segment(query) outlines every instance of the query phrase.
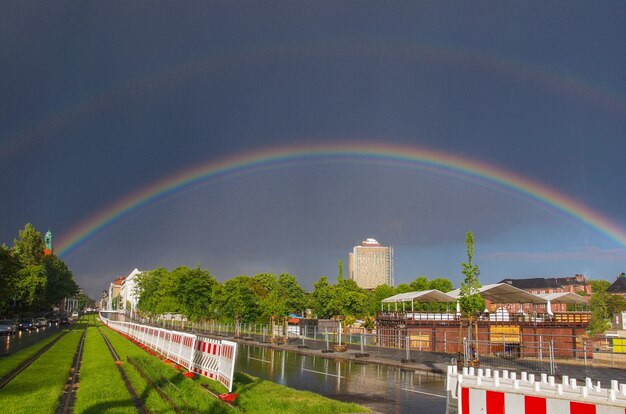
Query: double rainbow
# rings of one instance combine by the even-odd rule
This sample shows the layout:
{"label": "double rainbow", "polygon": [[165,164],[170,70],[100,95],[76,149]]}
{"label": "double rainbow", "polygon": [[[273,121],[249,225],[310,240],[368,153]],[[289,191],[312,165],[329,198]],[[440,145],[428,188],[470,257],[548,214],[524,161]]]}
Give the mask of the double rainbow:
{"label": "double rainbow", "polygon": [[626,231],[617,224],[578,201],[547,186],[498,167],[457,155],[424,148],[383,144],[349,143],[345,144],[326,144],[314,146],[305,145],[272,148],[248,153],[241,153],[183,170],[154,182],[138,191],[134,192],[88,218],[61,237],[57,251],[60,256],[65,255],[103,229],[133,211],[150,204],[163,197],[202,182],[224,176],[254,171],[260,168],[270,169],[316,161],[339,159],[352,159],[361,161],[384,162],[393,165],[407,166],[411,168],[431,170],[445,174],[480,180],[488,184],[495,184],[503,189],[508,189],[583,222],[609,237],[621,246],[626,247]]}

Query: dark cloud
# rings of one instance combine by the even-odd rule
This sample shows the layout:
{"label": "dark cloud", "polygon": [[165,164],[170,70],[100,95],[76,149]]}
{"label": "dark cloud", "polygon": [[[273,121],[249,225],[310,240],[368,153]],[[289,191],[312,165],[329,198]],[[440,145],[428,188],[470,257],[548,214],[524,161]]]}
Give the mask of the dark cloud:
{"label": "dark cloud", "polygon": [[[5,197],[0,207],[1,241],[10,243],[27,221],[61,235],[118,200],[184,168],[240,153],[286,145],[353,140],[424,147],[464,155],[549,185],[615,221],[618,228],[625,228],[626,190],[625,160],[626,98],[622,84],[626,66],[623,44],[625,4],[605,1],[601,6],[580,4],[490,4],[455,5],[402,2],[389,5],[361,2],[321,3],[284,2],[240,5],[199,2],[110,5],[106,3],[69,4],[40,2],[4,4],[0,16],[0,91],[0,169]],[[500,187],[382,164],[337,163],[289,168],[214,181],[142,209],[108,227],[66,257],[80,282],[93,293],[109,279],[137,268],[201,264],[223,278],[259,271],[291,271],[308,284],[321,274],[334,275],[337,261],[365,236],[397,246],[397,281],[420,275],[456,275],[463,255],[464,232],[474,229],[487,254],[529,252],[554,273],[576,271],[569,257],[550,261],[551,252],[578,252],[590,261],[574,263],[594,274],[619,273],[620,261],[610,263],[587,252],[625,248],[593,228]],[[485,274],[507,272],[507,261],[486,255]],[[507,256],[520,274],[542,270]]]}

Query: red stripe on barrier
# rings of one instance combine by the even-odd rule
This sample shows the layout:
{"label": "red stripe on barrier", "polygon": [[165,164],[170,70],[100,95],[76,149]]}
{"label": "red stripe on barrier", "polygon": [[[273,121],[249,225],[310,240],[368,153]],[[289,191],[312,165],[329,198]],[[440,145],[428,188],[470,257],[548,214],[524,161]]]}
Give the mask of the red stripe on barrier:
{"label": "red stripe on barrier", "polygon": [[461,391],[462,412],[462,414],[470,414],[469,405],[469,389],[467,388],[462,388]]}
{"label": "red stripe on barrier", "polygon": [[570,414],[596,414],[596,405],[592,404],[576,402],[571,401],[573,402],[570,402]]}
{"label": "red stripe on barrier", "polygon": [[489,414],[504,414],[505,410],[504,401],[504,393],[495,391],[486,391],[486,408],[487,408],[486,412]]}
{"label": "red stripe on barrier", "polygon": [[524,399],[525,410],[525,414],[546,414],[546,398],[530,396],[525,396]]}

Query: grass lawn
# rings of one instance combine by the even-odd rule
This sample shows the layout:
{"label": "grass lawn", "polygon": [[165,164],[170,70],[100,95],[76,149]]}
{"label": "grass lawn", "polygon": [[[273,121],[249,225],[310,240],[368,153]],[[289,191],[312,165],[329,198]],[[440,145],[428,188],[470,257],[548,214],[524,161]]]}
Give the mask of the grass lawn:
{"label": "grass lawn", "polygon": [[311,392],[295,390],[291,388],[242,373],[236,373],[235,378],[235,392],[239,394],[237,404],[245,413],[282,413],[305,414],[346,413],[356,413],[369,412],[370,410],[355,403],[347,403],[333,400]]}
{"label": "grass lawn", "polygon": [[[239,396],[236,402],[236,408],[227,406],[208,395],[206,391],[201,388],[199,384],[206,384],[216,394],[227,392],[226,388],[217,382],[197,375],[194,379],[184,377],[180,372],[147,353],[121,336],[110,330],[103,328],[118,352],[122,355],[122,348],[125,355],[130,355],[138,366],[150,377],[152,381],[159,385],[176,404],[187,413],[193,410],[203,413],[224,413],[233,412],[297,414],[311,414],[369,412],[367,408],[354,403],[346,403],[330,399],[311,392],[295,390],[275,383],[239,373],[235,374],[234,390]],[[125,364],[127,370],[132,370],[132,366]]]}
{"label": "grass lawn", "polygon": [[83,359],[79,376],[79,385],[74,408],[74,413],[100,413],[104,412],[111,413],[137,413],[136,409],[129,393],[102,336],[97,329],[92,318],[87,332],[83,354]]}
{"label": "grass lawn", "polygon": [[152,413],[167,413],[172,412],[171,406],[149,385],[131,365],[126,362],[127,356],[136,357],[142,357],[147,355],[147,353],[122,336],[97,321],[103,334],[107,337],[123,362],[122,367],[136,392],[139,397],[148,411]]}
{"label": "grass lawn", "polygon": [[2,389],[0,389],[0,399],[3,407],[10,407],[12,413],[26,413],[30,414],[43,413],[54,413],[59,402],[61,393],[68,376],[83,330],[84,324],[78,322],[77,327],[62,338],[48,351]]}

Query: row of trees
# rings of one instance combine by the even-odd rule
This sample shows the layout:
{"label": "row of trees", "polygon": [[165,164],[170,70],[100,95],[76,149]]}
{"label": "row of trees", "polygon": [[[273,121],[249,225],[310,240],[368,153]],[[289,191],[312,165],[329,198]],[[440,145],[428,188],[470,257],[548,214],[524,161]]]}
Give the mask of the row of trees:
{"label": "row of trees", "polygon": [[294,276],[286,273],[278,275],[267,273],[263,273],[252,276],[238,276],[220,283],[207,271],[197,268],[180,267],[170,271],[160,268],[142,273],[138,280],[139,298],[137,308],[142,313],[156,315],[166,313],[179,313],[192,320],[211,319],[219,319],[227,321],[258,322],[269,322],[273,317],[286,316],[293,313],[300,314],[309,309],[318,318],[328,318],[338,315],[348,315],[360,318],[374,315],[380,308],[381,300],[399,293],[418,290],[433,289],[448,291],[452,290],[452,283],[447,279],[442,278],[430,280],[424,277],[419,277],[409,284],[402,284],[397,287],[382,285],[371,291],[362,289],[352,280],[343,278],[341,271],[333,284],[325,275],[315,282],[313,291],[308,293],[300,286]]}
{"label": "row of trees", "polygon": [[0,246],[0,314],[11,315],[26,312],[48,311],[60,302],[63,298],[75,295],[79,289],[74,281],[72,273],[64,262],[52,254],[48,255],[44,254],[45,245],[41,234],[29,223],[19,233],[19,237],[15,239],[12,248],[5,245]]}
{"label": "row of trees", "polygon": [[[367,321],[381,308],[381,300],[400,293],[436,289],[445,292],[453,290],[452,282],[444,278],[429,280],[422,275],[408,284],[401,284],[397,287],[381,285],[371,291],[360,288],[354,280],[344,278],[343,263],[339,259],[336,283],[331,283],[325,275],[314,283],[313,291],[308,293],[299,285],[295,277],[286,273],[278,276],[268,273],[262,273],[252,277],[242,275],[228,280],[221,284],[207,271],[197,268],[180,267],[171,271],[161,268],[141,273],[138,283],[139,297],[137,309],[147,314],[180,313],[192,320],[209,319],[248,322],[271,322],[275,317],[286,316],[292,313],[302,314],[309,309],[317,318],[328,318],[339,315],[363,318]],[[477,279],[478,267],[472,263],[474,252],[473,234],[469,232],[465,235],[469,263],[461,263],[465,278],[461,285],[461,305],[463,313],[468,314],[484,309],[484,300],[477,293],[480,286]],[[418,304],[416,310],[442,311],[446,309],[447,304]]]}

